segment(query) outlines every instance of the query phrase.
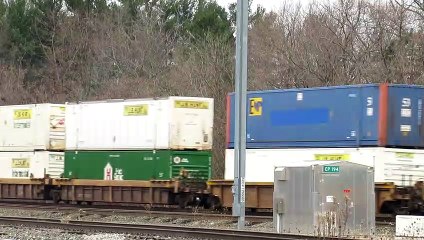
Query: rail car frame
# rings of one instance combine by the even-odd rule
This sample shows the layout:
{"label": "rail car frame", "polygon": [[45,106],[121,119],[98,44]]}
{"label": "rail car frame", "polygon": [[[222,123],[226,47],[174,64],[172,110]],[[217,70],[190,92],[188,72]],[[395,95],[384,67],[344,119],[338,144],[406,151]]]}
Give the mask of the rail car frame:
{"label": "rail car frame", "polygon": [[[0,200],[14,201],[19,200],[44,200],[56,203],[62,202],[80,204],[84,203],[89,204],[98,203],[116,205],[130,205],[135,204],[153,206],[170,206],[175,205],[181,208],[192,206],[203,207],[207,209],[231,209],[233,204],[233,180],[212,180],[208,181],[180,180],[139,181],[127,180],[120,181],[68,179],[63,178],[53,179],[47,177],[43,179],[0,179]],[[393,183],[375,183],[376,209],[376,215],[420,214],[424,214],[424,182],[420,181],[413,186],[397,186]],[[246,208],[253,212],[258,211],[272,211],[273,191],[273,183],[263,182],[246,182]]]}

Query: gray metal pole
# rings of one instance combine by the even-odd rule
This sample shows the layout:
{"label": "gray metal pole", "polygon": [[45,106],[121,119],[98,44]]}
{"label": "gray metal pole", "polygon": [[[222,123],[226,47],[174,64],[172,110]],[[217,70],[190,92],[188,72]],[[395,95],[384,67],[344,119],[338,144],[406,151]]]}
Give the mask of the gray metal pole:
{"label": "gray metal pole", "polygon": [[245,176],[246,142],[246,131],[247,93],[247,55],[248,51],[247,47],[248,19],[248,0],[237,0],[237,19],[236,42],[236,58],[235,81],[235,144],[234,159],[235,163],[234,188],[233,215],[238,217],[238,229],[243,229],[245,226]]}

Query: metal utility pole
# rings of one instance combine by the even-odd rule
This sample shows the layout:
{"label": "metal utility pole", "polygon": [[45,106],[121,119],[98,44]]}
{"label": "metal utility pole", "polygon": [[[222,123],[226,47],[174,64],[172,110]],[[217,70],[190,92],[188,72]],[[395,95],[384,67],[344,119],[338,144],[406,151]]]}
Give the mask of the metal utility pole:
{"label": "metal utility pole", "polygon": [[248,20],[248,0],[237,0],[237,17],[236,40],[236,58],[235,81],[235,134],[234,159],[235,163],[234,186],[233,216],[238,216],[238,229],[243,229],[245,226],[245,170],[246,148],[246,133],[247,89],[247,60]]}

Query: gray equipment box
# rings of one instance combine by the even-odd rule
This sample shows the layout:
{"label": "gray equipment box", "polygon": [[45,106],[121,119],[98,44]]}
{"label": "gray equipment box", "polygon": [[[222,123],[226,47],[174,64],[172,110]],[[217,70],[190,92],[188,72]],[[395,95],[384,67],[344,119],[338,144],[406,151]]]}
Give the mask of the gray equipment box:
{"label": "gray equipment box", "polygon": [[375,229],[375,204],[374,181],[374,168],[345,161],[315,161],[313,162],[305,162],[294,165],[275,167],[274,178],[273,210],[274,226],[279,233],[310,235],[325,237],[346,237],[359,236],[368,237],[374,235]]}

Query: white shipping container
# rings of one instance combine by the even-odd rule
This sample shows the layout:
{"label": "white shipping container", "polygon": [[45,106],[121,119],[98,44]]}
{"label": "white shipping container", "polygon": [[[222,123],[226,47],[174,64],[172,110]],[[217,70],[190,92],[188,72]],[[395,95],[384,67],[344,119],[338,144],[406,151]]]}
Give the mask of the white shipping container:
{"label": "white shipping container", "polygon": [[170,97],[162,99],[151,99],[117,100],[76,103],[67,104],[66,113],[66,150],[108,150],[153,149],[189,149],[208,150],[212,148],[213,119],[213,99],[209,98],[183,97]]}
{"label": "white shipping container", "polygon": [[64,152],[35,151],[33,152],[0,152],[0,178],[18,178],[22,179],[37,178],[43,178],[46,173],[52,178],[57,178],[63,173],[64,169]]}
{"label": "white shipping container", "polygon": [[[300,149],[246,149],[246,182],[273,182],[274,178],[274,167],[279,166],[290,165],[301,162],[309,162],[319,160],[340,160],[349,161],[368,166],[374,167],[375,173],[375,182],[393,182],[398,185],[412,185],[419,180],[424,180],[424,150],[412,150],[374,147],[376,148],[322,148]],[[234,149],[227,149],[225,159],[225,179],[230,180],[234,179]]]}
{"label": "white shipping container", "polygon": [[0,151],[22,151],[45,150],[64,150],[65,146],[65,105],[61,104],[52,104],[47,103],[43,104],[14,105],[6,106],[0,106]]}

